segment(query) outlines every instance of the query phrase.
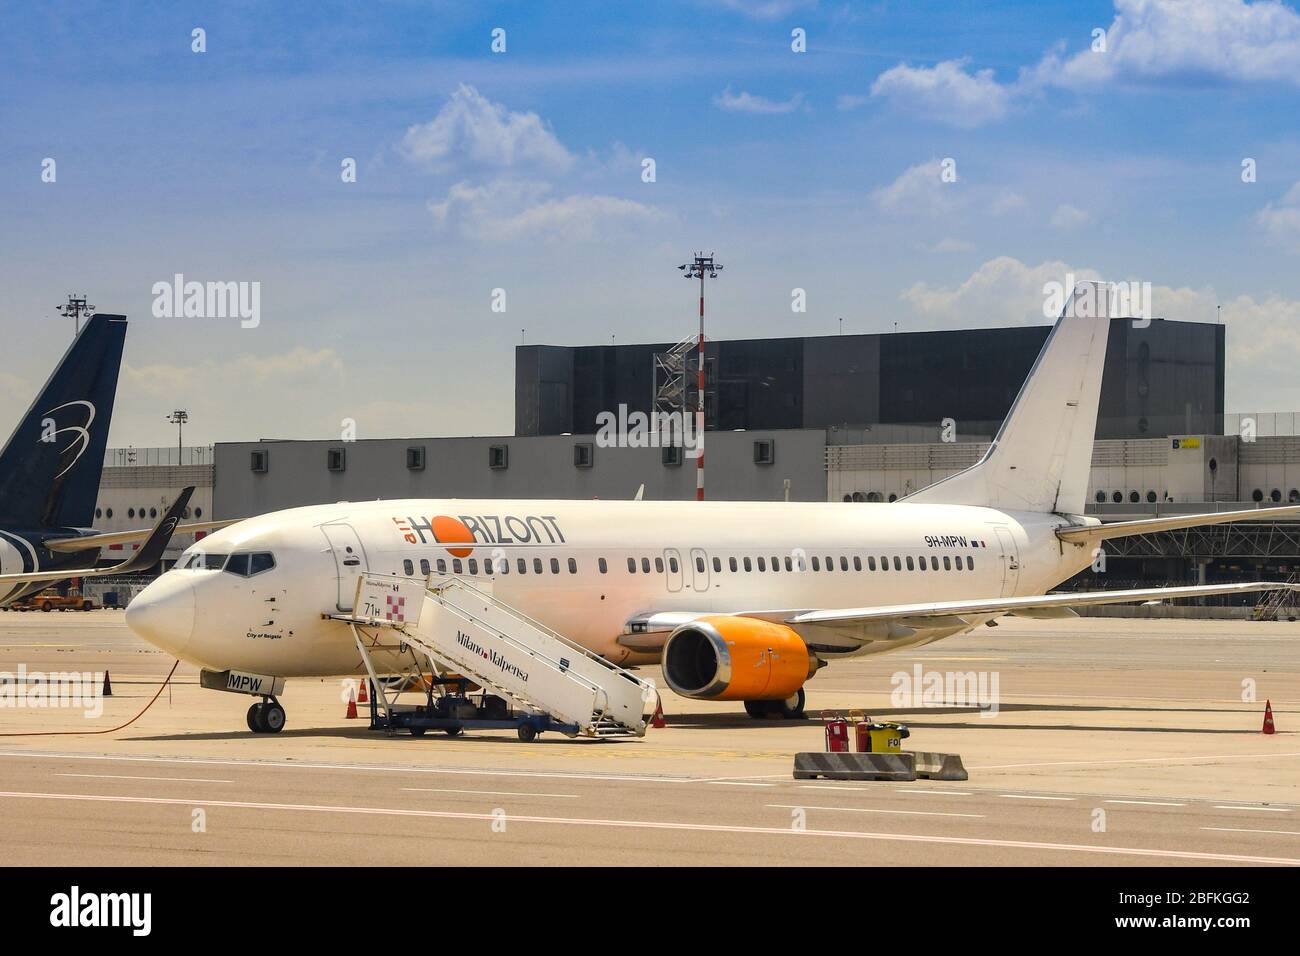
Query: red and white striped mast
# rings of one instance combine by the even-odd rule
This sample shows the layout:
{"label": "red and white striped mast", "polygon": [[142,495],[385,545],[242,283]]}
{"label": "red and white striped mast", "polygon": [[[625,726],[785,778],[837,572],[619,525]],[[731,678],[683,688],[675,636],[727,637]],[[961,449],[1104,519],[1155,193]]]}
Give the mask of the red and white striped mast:
{"label": "red and white striped mast", "polygon": [[697,253],[692,263],[682,264],[679,268],[687,279],[698,278],[700,282],[699,311],[698,366],[696,423],[697,479],[697,501],[703,501],[705,496],[704,487],[705,384],[705,329],[704,325],[705,309],[705,278],[716,278],[724,266],[715,263],[713,253],[706,256]]}

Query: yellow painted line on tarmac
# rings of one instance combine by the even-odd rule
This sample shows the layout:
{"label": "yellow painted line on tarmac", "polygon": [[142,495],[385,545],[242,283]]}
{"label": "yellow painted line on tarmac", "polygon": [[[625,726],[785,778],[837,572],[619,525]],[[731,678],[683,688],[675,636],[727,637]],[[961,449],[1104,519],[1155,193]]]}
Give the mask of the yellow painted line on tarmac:
{"label": "yellow painted line on tarmac", "polygon": [[[1300,859],[1140,847],[1107,846],[933,835],[804,829],[644,820],[551,817],[514,814],[507,817],[511,823],[600,828],[682,831],[807,839],[811,837],[1009,849],[1035,850],[1219,862],[1269,864],[1300,866]],[[367,815],[491,822],[499,821],[499,814],[485,813],[332,805],[292,804],[87,794],[0,791],[0,799],[23,800],[42,802],[59,801],[176,806],[188,808],[201,807]]]}

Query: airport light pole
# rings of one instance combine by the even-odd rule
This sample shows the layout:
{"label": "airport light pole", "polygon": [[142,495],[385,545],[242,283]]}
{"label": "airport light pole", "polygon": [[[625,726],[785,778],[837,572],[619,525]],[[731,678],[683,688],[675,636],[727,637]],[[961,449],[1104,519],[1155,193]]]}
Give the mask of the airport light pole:
{"label": "airport light pole", "polygon": [[696,428],[697,453],[697,501],[705,500],[704,479],[705,388],[705,278],[716,278],[724,266],[716,263],[712,253],[706,256],[697,252],[693,262],[678,266],[686,279],[698,278],[700,282],[699,307],[698,367]]}
{"label": "airport light pole", "polygon": [[66,303],[56,306],[56,310],[65,318],[72,318],[74,322],[74,338],[80,332],[79,323],[82,315],[90,315],[94,313],[96,306],[89,304],[84,294],[79,297],[70,294]]}
{"label": "airport light pole", "polygon": [[168,416],[166,420],[178,426],[178,455],[177,466],[183,464],[181,459],[183,454],[183,426],[188,420],[188,411],[180,409],[174,411]]}

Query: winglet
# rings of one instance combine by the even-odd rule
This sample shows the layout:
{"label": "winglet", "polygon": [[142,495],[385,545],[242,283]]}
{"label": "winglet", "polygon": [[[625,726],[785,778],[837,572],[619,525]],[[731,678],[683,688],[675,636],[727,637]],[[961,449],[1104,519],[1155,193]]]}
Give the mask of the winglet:
{"label": "winglet", "polygon": [[146,570],[157,564],[162,557],[177,527],[195,489],[193,485],[184,488],[139,549],[132,557],[114,568],[115,573],[127,573]]}

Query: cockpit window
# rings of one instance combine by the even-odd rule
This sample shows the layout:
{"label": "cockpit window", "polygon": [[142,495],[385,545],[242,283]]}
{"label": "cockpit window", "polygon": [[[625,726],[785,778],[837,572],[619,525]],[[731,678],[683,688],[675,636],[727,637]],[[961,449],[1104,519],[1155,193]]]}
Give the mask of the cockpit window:
{"label": "cockpit window", "polygon": [[275,567],[275,562],[272,552],[256,552],[254,553],[238,553],[231,555],[229,561],[224,568],[226,572],[245,577],[250,577],[271,569]]}
{"label": "cockpit window", "polygon": [[195,562],[194,567],[209,570],[221,570],[227,559],[227,555],[223,554],[210,553],[197,556],[201,561]]}

